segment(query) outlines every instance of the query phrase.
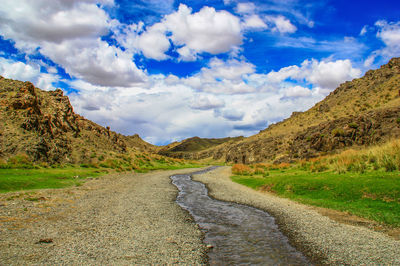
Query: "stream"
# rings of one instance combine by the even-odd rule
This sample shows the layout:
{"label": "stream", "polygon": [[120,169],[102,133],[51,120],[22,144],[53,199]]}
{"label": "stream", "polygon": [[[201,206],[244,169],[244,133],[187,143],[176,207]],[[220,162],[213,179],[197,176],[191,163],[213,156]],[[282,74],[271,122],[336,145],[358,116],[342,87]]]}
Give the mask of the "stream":
{"label": "stream", "polygon": [[[280,232],[274,218],[266,212],[259,209],[244,205],[216,200],[208,196],[208,190],[204,184],[192,180],[190,174],[186,175],[177,175],[171,176],[172,183],[180,190],[176,201],[180,206],[188,211],[205,234],[204,242],[208,245],[212,245],[208,253],[210,265],[235,265],[239,264],[258,265],[311,265],[305,256],[289,244],[287,237]],[[203,171],[194,174],[205,173]]]}

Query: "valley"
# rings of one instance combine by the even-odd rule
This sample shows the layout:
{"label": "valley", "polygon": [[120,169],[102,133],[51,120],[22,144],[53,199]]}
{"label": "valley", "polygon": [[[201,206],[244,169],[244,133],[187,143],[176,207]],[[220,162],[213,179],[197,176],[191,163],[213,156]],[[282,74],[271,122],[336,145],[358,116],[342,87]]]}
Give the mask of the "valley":
{"label": "valley", "polygon": [[[364,77],[342,84],[323,100],[305,112],[295,112],[288,118],[265,129],[250,137],[230,137],[219,139],[194,137],[162,146],[156,146],[144,141],[137,134],[126,136],[99,125],[75,113],[69,99],[61,90],[45,91],[35,87],[32,83],[0,78],[0,220],[2,232],[0,263],[8,264],[63,263],[117,263],[126,264],[159,263],[208,264],[207,254],[213,253],[202,240],[207,230],[198,226],[189,214],[175,203],[178,192],[169,179],[171,175],[194,173],[193,168],[202,168],[212,165],[224,166],[206,173],[194,175],[193,179],[205,183],[211,197],[225,202],[234,202],[255,207],[271,215],[292,246],[306,255],[308,259],[317,264],[397,264],[400,260],[396,252],[399,248],[400,156],[400,58],[394,58],[379,69],[368,71]],[[348,245],[341,245],[344,238],[348,239]],[[105,253],[100,257],[95,255],[100,252]]]}

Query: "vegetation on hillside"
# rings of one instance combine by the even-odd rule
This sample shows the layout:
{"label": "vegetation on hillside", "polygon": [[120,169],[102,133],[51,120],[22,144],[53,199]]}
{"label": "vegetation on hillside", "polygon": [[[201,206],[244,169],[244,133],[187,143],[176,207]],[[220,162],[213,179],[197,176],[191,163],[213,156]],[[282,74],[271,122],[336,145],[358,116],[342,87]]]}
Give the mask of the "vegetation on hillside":
{"label": "vegetation on hillside", "polygon": [[101,156],[97,157],[93,153],[89,162],[77,165],[67,164],[54,164],[50,165],[44,162],[37,163],[33,161],[25,154],[19,154],[10,158],[6,161],[0,161],[0,193],[10,191],[34,189],[51,188],[60,188],[69,186],[80,185],[87,177],[95,178],[108,173],[117,172],[147,172],[151,170],[192,168],[204,166],[202,164],[195,162],[178,159],[169,158],[154,154],[137,153],[135,154],[116,154],[112,157],[105,158]]}
{"label": "vegetation on hillside", "polygon": [[233,143],[238,141],[244,139],[244,137],[238,137],[230,138],[232,137],[222,138],[218,138],[220,139],[214,138],[210,139],[204,138],[195,137],[187,139],[180,142],[173,143],[161,148],[158,153],[164,155],[177,158],[181,158],[185,157],[185,153],[188,153],[202,151],[215,147],[224,143]]}
{"label": "vegetation on hillside", "polygon": [[232,167],[232,180],[236,182],[258,190],[266,191],[307,204],[343,211],[372,220],[398,227],[400,226],[400,140],[394,140],[385,145],[361,150],[348,150],[338,155],[315,158],[307,161],[303,160],[292,164],[282,163],[277,165],[269,164],[259,164],[249,165],[237,164]]}

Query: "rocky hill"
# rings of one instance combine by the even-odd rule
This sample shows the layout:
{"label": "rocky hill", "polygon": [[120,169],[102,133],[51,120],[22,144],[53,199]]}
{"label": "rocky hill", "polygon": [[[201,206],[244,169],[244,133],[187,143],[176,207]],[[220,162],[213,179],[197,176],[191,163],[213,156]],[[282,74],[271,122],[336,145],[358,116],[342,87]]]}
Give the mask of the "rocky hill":
{"label": "rocky hill", "polygon": [[210,139],[204,138],[195,137],[184,140],[180,142],[175,142],[161,148],[158,153],[162,155],[178,158],[185,158],[187,154],[191,155],[191,153],[201,151],[212,148],[225,143],[229,143],[232,144],[245,138],[241,136],[233,138],[230,137],[217,139],[217,138]]}
{"label": "rocky hill", "polygon": [[217,160],[231,162],[250,163],[268,161],[276,162],[289,161],[300,158],[308,158],[342,150],[348,147],[366,146],[384,142],[391,138],[400,138],[400,58],[394,58],[377,70],[369,70],[364,77],[343,83],[322,101],[318,103],[306,112],[294,112],[291,117],[269,127],[258,134],[233,143],[226,143],[197,152],[185,153],[185,158],[200,159],[211,157]]}
{"label": "rocky hill", "polygon": [[52,163],[81,163],[88,162],[91,158],[99,156],[106,157],[111,153],[125,153],[129,150],[136,149],[142,151],[153,151],[156,147],[145,142],[137,135],[127,137],[111,131],[109,127],[105,128],[75,113],[67,97],[60,89],[53,91],[44,91],[37,88],[31,83],[7,79],[0,77],[0,158],[4,160],[16,154],[26,154],[34,161],[40,161]]}

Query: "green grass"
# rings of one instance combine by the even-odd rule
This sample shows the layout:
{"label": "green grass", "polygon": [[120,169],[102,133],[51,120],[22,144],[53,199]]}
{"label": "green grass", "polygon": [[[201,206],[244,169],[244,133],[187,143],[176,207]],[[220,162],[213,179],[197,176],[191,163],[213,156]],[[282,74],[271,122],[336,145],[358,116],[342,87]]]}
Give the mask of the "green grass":
{"label": "green grass", "polygon": [[184,161],[180,162],[171,162],[164,160],[141,160],[139,164],[139,168],[133,168],[129,162],[124,164],[120,161],[116,160],[111,160],[102,167],[93,167],[88,164],[82,164],[79,166],[74,166],[62,167],[58,166],[53,168],[41,168],[35,165],[29,165],[29,167],[19,168],[14,165],[3,165],[0,169],[0,193],[13,191],[37,189],[56,188],[62,188],[70,186],[80,186],[86,177],[98,177],[110,171],[115,171],[119,172],[124,171],[132,171],[142,173],[148,172],[154,170],[171,170],[189,168],[197,168],[205,166],[203,165]]}
{"label": "green grass", "polygon": [[156,162],[152,162],[150,163],[141,165],[140,168],[135,170],[136,172],[145,173],[154,170],[173,170],[189,168],[198,168],[203,167],[206,165],[191,163],[183,163],[169,164]]}
{"label": "green grass", "polygon": [[306,204],[348,212],[355,215],[397,227],[400,226],[400,175],[398,171],[388,172],[383,170],[373,171],[368,171],[364,173],[349,172],[342,174],[338,174],[333,171],[318,172],[312,172],[294,167],[282,170],[268,170],[269,176],[255,175],[251,176],[237,175],[231,177],[233,181],[250,187],[254,189],[265,189],[284,197]]}
{"label": "green grass", "polygon": [[31,169],[0,169],[0,193],[12,191],[36,189],[53,188],[61,188],[71,186],[76,186],[81,184],[86,177],[97,177],[103,175],[106,171],[101,169],[73,167],[67,167],[65,168],[53,168]]}

